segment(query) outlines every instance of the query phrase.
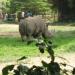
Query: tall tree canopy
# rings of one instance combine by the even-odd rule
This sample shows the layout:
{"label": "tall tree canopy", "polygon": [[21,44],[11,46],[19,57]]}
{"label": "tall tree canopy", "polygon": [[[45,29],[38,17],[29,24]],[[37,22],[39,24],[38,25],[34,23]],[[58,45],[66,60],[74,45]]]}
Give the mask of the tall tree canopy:
{"label": "tall tree canopy", "polygon": [[8,5],[9,9],[9,11],[12,13],[23,10],[31,10],[33,13],[37,14],[37,12],[40,13],[44,11],[50,10],[49,9],[49,8],[47,0],[8,0],[9,2],[8,3],[9,7]]}
{"label": "tall tree canopy", "polygon": [[75,20],[75,0],[8,0],[7,4],[5,5],[8,7],[8,11],[11,13],[13,13],[23,10],[27,11],[30,10],[35,14],[39,14],[41,13],[44,14],[42,13],[51,9],[54,11],[58,11],[58,20],[60,21],[64,21],[64,20],[66,21],[71,20]]}
{"label": "tall tree canopy", "polygon": [[75,11],[75,0],[48,0],[49,3],[53,4],[53,7],[57,9],[59,17],[58,15],[59,22],[60,21],[64,21],[65,20],[66,21],[71,20],[75,20],[75,13],[74,15]]}

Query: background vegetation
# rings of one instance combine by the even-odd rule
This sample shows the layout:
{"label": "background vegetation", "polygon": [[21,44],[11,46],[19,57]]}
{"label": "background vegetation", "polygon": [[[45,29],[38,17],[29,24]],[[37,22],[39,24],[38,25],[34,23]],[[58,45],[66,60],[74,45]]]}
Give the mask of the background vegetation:
{"label": "background vegetation", "polygon": [[57,13],[58,21],[74,21],[75,19],[75,0],[1,0],[0,2],[3,2],[2,10],[5,12],[13,13],[18,12],[24,10],[25,11],[29,11],[29,10],[33,12],[33,14],[47,14],[45,13],[49,14],[55,12],[56,15]]}

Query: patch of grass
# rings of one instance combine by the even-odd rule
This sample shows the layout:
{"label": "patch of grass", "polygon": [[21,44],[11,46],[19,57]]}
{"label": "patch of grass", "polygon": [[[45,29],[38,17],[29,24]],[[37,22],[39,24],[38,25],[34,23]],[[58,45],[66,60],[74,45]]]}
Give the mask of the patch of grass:
{"label": "patch of grass", "polygon": [[71,31],[57,31],[54,37],[52,38],[53,42],[56,46],[56,48],[54,49],[56,53],[63,53],[67,52],[65,53],[71,52],[75,52],[75,31],[73,30]]}
{"label": "patch of grass", "polygon": [[39,53],[37,49],[38,49],[35,45],[35,43],[33,43],[29,45],[28,45],[24,42],[21,41],[21,39],[14,37],[0,37],[0,60],[2,61],[6,61],[7,59],[7,61],[16,59],[23,56],[37,56],[38,54]]}

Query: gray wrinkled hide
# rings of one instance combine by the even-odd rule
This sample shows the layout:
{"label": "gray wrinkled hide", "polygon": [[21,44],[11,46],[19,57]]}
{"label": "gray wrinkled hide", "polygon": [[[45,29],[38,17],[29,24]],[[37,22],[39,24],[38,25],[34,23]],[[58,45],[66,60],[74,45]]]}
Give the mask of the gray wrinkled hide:
{"label": "gray wrinkled hide", "polygon": [[50,36],[50,32],[48,31],[48,27],[47,27],[44,19],[41,18],[43,17],[35,16],[34,17],[30,17],[26,18],[25,19],[20,21],[19,26],[19,31],[21,35],[22,41],[24,41],[24,37],[27,37],[29,40],[31,37],[36,38],[40,36],[43,36],[45,39],[45,37],[49,37]]}

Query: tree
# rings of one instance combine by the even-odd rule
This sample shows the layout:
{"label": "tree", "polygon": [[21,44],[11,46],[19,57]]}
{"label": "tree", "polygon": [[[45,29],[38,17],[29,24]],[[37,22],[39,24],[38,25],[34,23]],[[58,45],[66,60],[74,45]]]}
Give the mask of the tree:
{"label": "tree", "polygon": [[74,15],[75,11],[75,0],[48,0],[49,3],[53,5],[53,7],[57,9],[58,11],[59,16],[58,14],[58,20],[61,21],[68,21],[72,19],[75,19],[75,13]]}
{"label": "tree", "polygon": [[34,14],[38,14],[44,11],[48,11],[49,9],[48,3],[47,0],[9,0],[9,4],[8,8],[9,8],[11,13],[12,13],[23,10],[26,11],[31,10]]}

